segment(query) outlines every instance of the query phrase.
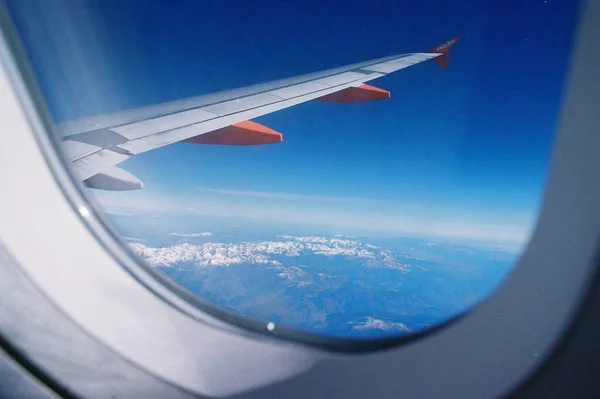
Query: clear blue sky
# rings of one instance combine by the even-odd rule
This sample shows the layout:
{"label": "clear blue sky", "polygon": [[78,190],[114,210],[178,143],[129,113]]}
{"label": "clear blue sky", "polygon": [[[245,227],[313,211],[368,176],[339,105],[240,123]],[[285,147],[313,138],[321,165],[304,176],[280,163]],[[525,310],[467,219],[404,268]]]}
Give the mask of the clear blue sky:
{"label": "clear blue sky", "polygon": [[285,136],[282,144],[251,147],[229,147],[176,144],[141,155],[121,165],[145,181],[146,189],[135,193],[100,193],[106,204],[190,210],[194,212],[268,219],[276,223],[315,223],[350,233],[363,229],[393,233],[433,233],[448,237],[479,238],[491,242],[520,242],[534,222],[543,186],[577,19],[578,2],[571,0],[373,1],[233,1],[74,1],[10,0],[54,116],[60,120],[129,108],[307,73],[397,53],[425,51],[456,35],[463,39],[451,50],[450,69],[443,71],[430,61],[371,82],[393,93],[390,100],[354,104],[308,103],[256,119]]}

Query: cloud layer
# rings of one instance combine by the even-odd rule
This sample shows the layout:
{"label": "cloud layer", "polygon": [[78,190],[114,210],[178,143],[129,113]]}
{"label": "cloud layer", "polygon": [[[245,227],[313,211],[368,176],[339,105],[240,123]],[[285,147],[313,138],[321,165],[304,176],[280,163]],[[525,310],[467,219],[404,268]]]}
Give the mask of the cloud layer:
{"label": "cloud layer", "polygon": [[236,196],[260,198],[296,201],[306,201],[354,203],[384,204],[389,202],[365,198],[343,197],[329,196],[311,195],[292,193],[283,193],[259,191],[239,190],[208,188],[202,187],[201,190],[217,194]]}
{"label": "cloud layer", "polygon": [[200,233],[170,233],[171,236],[190,238],[209,237],[213,235],[212,233],[208,232],[202,232]]}

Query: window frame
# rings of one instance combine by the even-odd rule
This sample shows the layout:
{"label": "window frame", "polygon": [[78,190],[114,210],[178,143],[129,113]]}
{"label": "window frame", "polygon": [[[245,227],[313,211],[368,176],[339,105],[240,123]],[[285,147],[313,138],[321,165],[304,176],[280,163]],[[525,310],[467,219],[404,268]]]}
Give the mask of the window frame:
{"label": "window frame", "polygon": [[[251,320],[227,319],[227,315],[198,307],[195,299],[137,260],[74,179],[51,138],[47,114],[4,9],[0,8],[0,23],[3,33],[0,43],[3,87],[13,86],[0,102],[0,114],[10,122],[11,132],[1,136],[12,145],[0,148],[0,166],[20,173],[1,175],[0,182],[7,192],[0,199],[0,209],[9,209],[20,217],[7,217],[0,227],[0,239],[15,261],[0,260],[0,269],[18,268],[19,278],[5,280],[15,288],[6,291],[6,306],[24,306],[17,300],[22,279],[43,294],[40,304],[46,301],[95,344],[100,345],[130,367],[142,371],[182,392],[216,396],[228,395],[301,397],[396,397],[400,392],[409,397],[496,397],[508,391],[543,363],[577,316],[580,305],[595,279],[600,225],[600,182],[592,171],[600,169],[597,105],[600,101],[600,58],[595,55],[596,37],[600,37],[600,3],[591,1],[582,6],[582,17],[548,179],[548,183],[537,227],[515,270],[508,277],[504,284],[487,300],[467,314],[435,330],[407,340],[373,340],[376,344],[351,355],[335,349],[336,340],[319,341],[318,337],[278,328],[272,333]],[[0,315],[0,332],[27,353],[45,342],[27,321],[8,318]],[[33,359],[61,379],[66,365],[58,356]],[[49,240],[49,228],[27,229],[40,221],[54,229],[61,240]],[[64,337],[53,344],[66,348]],[[91,376],[99,371],[87,364]],[[48,334],[52,334],[52,322],[49,318]],[[31,241],[38,247],[31,252]]]}

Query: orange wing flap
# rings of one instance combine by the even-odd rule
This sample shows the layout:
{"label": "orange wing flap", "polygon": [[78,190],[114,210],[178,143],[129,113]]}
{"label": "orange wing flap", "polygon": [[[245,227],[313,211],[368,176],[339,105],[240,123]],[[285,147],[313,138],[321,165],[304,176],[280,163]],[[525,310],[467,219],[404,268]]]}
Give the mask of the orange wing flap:
{"label": "orange wing flap", "polygon": [[275,131],[267,127],[251,121],[244,121],[229,126],[184,140],[182,142],[197,144],[228,145],[254,145],[275,143],[282,142],[282,134]]}
{"label": "orange wing flap", "polygon": [[315,99],[319,101],[330,102],[363,102],[390,98],[390,92],[370,85],[363,84],[363,85],[356,87],[352,87]]}

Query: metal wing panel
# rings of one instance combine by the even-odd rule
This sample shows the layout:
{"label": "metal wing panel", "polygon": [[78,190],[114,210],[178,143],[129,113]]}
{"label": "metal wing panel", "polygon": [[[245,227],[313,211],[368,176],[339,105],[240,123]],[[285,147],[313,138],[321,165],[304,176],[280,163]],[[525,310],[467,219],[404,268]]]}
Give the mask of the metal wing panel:
{"label": "metal wing panel", "polygon": [[203,109],[209,112],[220,116],[224,116],[250,109],[259,107],[281,101],[282,98],[274,95],[269,92],[265,93],[260,93],[244,97],[234,99],[220,103],[204,107]]}
{"label": "metal wing panel", "polygon": [[[165,132],[147,136],[119,145],[118,148],[125,150],[129,153],[134,154],[138,154],[192,137],[218,129],[243,121],[251,119],[287,108],[305,102],[354,86],[358,83],[374,79],[383,75],[379,74],[366,75],[362,74],[351,75],[359,78],[348,82],[345,78],[346,83],[331,87],[322,86],[321,90],[314,91],[288,99],[279,99],[279,101],[248,109],[243,109],[239,111],[213,119]],[[252,103],[252,96],[245,98],[248,103]]]}
{"label": "metal wing panel", "polygon": [[103,149],[83,158],[73,161],[72,165],[75,171],[81,180],[84,180],[99,173],[108,167],[110,167],[124,161],[130,157],[127,155],[116,152],[109,149]]}
{"label": "metal wing panel", "polygon": [[124,125],[177,112],[205,106],[255,94],[292,86],[348,71],[361,68],[391,60],[406,57],[406,55],[395,55],[326,70],[249,86],[168,102],[107,114],[93,116],[65,122],[58,124],[58,134],[63,137],[94,130]]}
{"label": "metal wing panel", "polygon": [[436,57],[440,55],[436,53],[417,53],[419,54],[414,54],[409,57],[405,57],[400,59],[392,60],[370,66],[369,69],[370,70],[383,73],[390,73]]}
{"label": "metal wing panel", "polygon": [[336,87],[330,88],[289,99],[262,106],[248,110],[242,111],[210,120],[200,123],[190,125],[169,131],[147,136],[119,145],[118,148],[135,155],[189,138],[234,124],[243,121],[251,119],[283,109],[335,92],[352,85],[353,84],[349,83],[341,87]]}
{"label": "metal wing panel", "polygon": [[143,121],[111,129],[131,140],[149,135],[178,128],[184,126],[201,122],[218,117],[218,115],[210,112],[206,109],[194,109]]}
{"label": "metal wing panel", "polygon": [[301,83],[291,86],[285,87],[271,91],[270,93],[276,96],[284,99],[288,99],[299,96],[307,92],[310,92],[322,90],[328,88],[328,86],[322,83],[318,83],[310,81],[312,82]]}
{"label": "metal wing panel", "polygon": [[[352,87],[440,55],[436,53],[418,53],[387,57],[320,72],[208,95],[175,101],[109,115],[104,119],[97,117],[71,122],[61,126],[63,137],[63,145],[79,177],[84,180],[135,155],[237,123],[264,115]],[[122,137],[127,140],[117,144],[108,132],[113,132],[115,137]],[[79,123],[81,128],[77,131],[75,123]],[[94,148],[80,146],[95,144]],[[98,140],[93,139],[98,134]]]}
{"label": "metal wing panel", "polygon": [[70,140],[60,143],[61,150],[63,154],[69,161],[73,161],[84,157],[101,150],[101,148],[96,146],[85,143]]}
{"label": "metal wing panel", "polygon": [[318,79],[313,82],[320,83],[331,87],[340,85],[355,81],[359,81],[365,78],[365,73],[349,71],[334,75],[323,78]]}

